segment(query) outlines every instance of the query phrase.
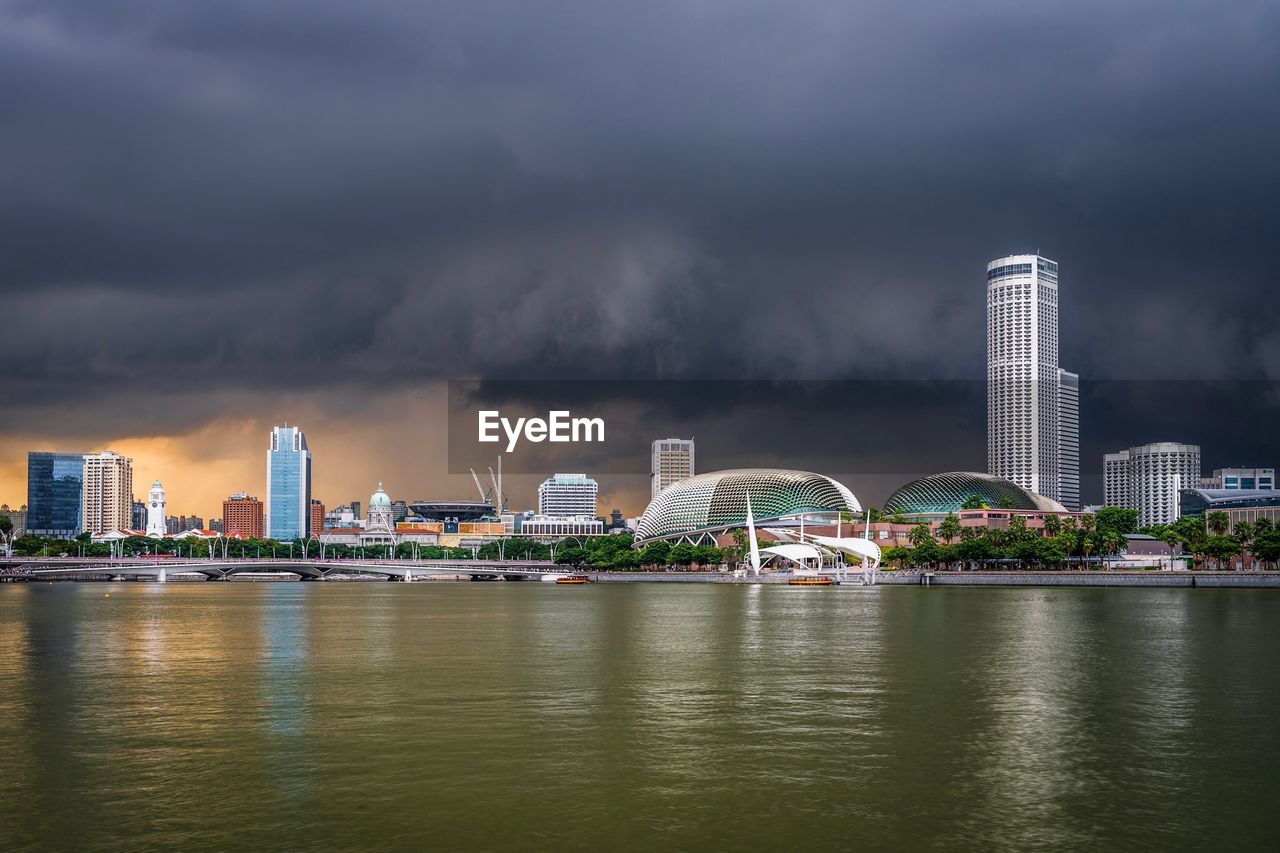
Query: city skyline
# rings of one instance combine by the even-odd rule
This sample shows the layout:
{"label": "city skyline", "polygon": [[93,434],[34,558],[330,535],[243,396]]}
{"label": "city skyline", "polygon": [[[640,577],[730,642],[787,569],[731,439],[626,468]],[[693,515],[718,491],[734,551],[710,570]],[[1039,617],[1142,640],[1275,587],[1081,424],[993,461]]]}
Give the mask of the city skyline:
{"label": "city skyline", "polygon": [[[651,448],[655,435],[692,434],[702,435],[699,470],[715,470],[763,464],[824,471],[843,480],[874,506],[911,478],[947,470],[984,470],[985,383],[889,384],[896,392],[888,399],[875,383],[842,383],[831,389],[801,382],[794,394],[802,400],[816,393],[834,394],[828,415],[806,424],[788,443],[740,429],[744,418],[781,426],[778,417],[790,404],[754,415],[742,410],[742,398],[772,400],[782,386],[705,383],[658,385],[674,395],[653,418],[680,427],[673,431],[652,428],[628,415],[610,416],[612,445],[564,445],[570,449],[542,468],[508,455],[504,486],[513,508],[536,508],[538,486],[553,470],[585,470],[600,483],[599,514],[619,506],[629,518],[639,514],[651,498]],[[1083,383],[1085,426],[1081,439],[1081,478],[1085,504],[1097,504],[1104,498],[1102,456],[1120,447],[1175,438],[1204,447],[1204,475],[1217,468],[1268,464],[1275,458],[1271,441],[1249,425],[1264,419],[1275,393],[1269,383]],[[449,448],[442,435],[409,446],[375,440],[379,434],[363,425],[336,435],[329,432],[335,422],[319,414],[304,425],[311,445],[319,434],[312,495],[331,507],[367,497],[371,484],[382,480],[397,499],[471,499],[475,488],[469,475],[448,472]],[[200,432],[187,456],[165,441],[160,463],[139,453],[133,441],[113,442],[107,447],[133,459],[136,487],[159,478],[164,483],[171,515],[190,514],[207,519],[219,518],[223,499],[237,490],[266,497],[261,441],[272,425],[256,428],[246,420]],[[0,500],[15,508],[28,502],[27,450],[2,462],[16,472],[16,484]],[[631,384],[607,385],[600,396],[602,411],[630,412],[638,402],[634,395],[609,399],[609,393],[630,393]],[[1198,417],[1199,411],[1230,411],[1238,416],[1228,421]],[[868,409],[860,400],[867,392],[881,397],[879,408]],[[420,410],[424,419],[440,418],[438,405]],[[845,435],[874,435],[874,441],[844,442]],[[938,401],[941,392],[947,401],[929,412],[923,398]],[[1226,424],[1227,441],[1210,441]],[[828,454],[838,446],[842,455],[829,465]],[[552,390],[566,391],[564,383],[548,383]],[[719,393],[725,402],[707,405]],[[588,394],[596,395],[595,386],[585,382]],[[864,422],[883,433],[867,433]],[[84,453],[70,454],[78,465]],[[86,437],[81,447],[97,443]]]}
{"label": "city skyline", "polygon": [[[139,482],[162,479],[177,510],[211,515],[229,490],[266,491],[246,449],[273,423],[307,423],[318,454],[315,495],[335,504],[381,478],[398,494],[470,495],[466,474],[446,472],[444,423],[434,414],[452,377],[644,379],[981,378],[985,372],[980,267],[1001,254],[1042,253],[1066,265],[1060,362],[1088,380],[1280,378],[1280,330],[1272,304],[1275,167],[1268,152],[1280,146],[1269,84],[1278,68],[1265,9],[1236,6],[1206,17],[1186,7],[1054,8],[802,4],[649,17],[638,9],[538,16],[520,4],[469,17],[405,5],[350,10],[324,3],[313,29],[298,32],[285,13],[262,7],[217,21],[188,6],[168,10],[160,26],[139,6],[104,15],[59,5],[0,10],[11,77],[47,83],[15,94],[0,151],[18,168],[0,177],[0,293],[9,322],[0,340],[0,500],[22,503],[27,450],[113,449],[134,459]],[[1157,428],[1110,433],[1105,412],[1085,409],[1088,430],[1119,436],[1113,447],[1171,437],[1223,453],[1222,464],[1256,464],[1222,423],[1194,436]],[[639,509],[647,488],[639,482],[601,482],[603,503]],[[699,424],[653,424],[642,444],[667,433],[711,437]],[[1003,76],[991,64],[1072,70],[1071,75]],[[450,62],[441,44],[465,45],[466,62]],[[1098,465],[1082,448],[1083,476]],[[339,110],[321,92],[344,92]]]}

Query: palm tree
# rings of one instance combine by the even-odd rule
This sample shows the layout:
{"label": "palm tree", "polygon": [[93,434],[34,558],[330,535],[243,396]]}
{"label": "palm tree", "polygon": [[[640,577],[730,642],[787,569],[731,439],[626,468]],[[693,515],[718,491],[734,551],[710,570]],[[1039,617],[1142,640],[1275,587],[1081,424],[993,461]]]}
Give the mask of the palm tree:
{"label": "palm tree", "polygon": [[1081,545],[1081,550],[1084,557],[1087,560],[1095,548],[1096,544],[1094,536],[1090,534],[1083,537],[1083,541]]}
{"label": "palm tree", "polygon": [[1062,521],[1060,517],[1056,515],[1049,515],[1045,518],[1043,527],[1045,535],[1051,537],[1055,537],[1062,529]]}
{"label": "palm tree", "polygon": [[912,529],[909,535],[909,540],[913,547],[921,547],[927,543],[933,543],[933,534],[928,522],[918,522]]}
{"label": "palm tree", "polygon": [[1219,510],[1208,513],[1206,517],[1206,523],[1208,531],[1216,536],[1224,535],[1230,527],[1230,520],[1227,513]]}
{"label": "palm tree", "polygon": [[949,544],[960,534],[961,528],[958,517],[953,513],[946,516],[940,523],[937,532],[940,538]]}
{"label": "palm tree", "polygon": [[1126,541],[1122,535],[1113,530],[1106,530],[1099,535],[1101,552],[1109,556],[1119,554],[1125,545]]}
{"label": "palm tree", "polygon": [[1244,556],[1255,537],[1255,525],[1247,521],[1240,521],[1235,526],[1234,537],[1240,547],[1242,563],[1242,569],[1244,564]]}

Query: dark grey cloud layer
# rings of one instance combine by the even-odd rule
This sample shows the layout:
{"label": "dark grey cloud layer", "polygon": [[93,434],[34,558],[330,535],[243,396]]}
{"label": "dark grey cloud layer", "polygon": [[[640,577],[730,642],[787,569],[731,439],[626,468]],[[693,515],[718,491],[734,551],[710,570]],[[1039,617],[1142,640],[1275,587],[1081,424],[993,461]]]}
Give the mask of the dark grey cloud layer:
{"label": "dark grey cloud layer", "polygon": [[[30,429],[57,399],[95,403],[120,389],[180,378],[208,395],[323,390],[337,379],[374,394],[452,377],[981,377],[984,262],[1000,254],[1039,249],[1062,263],[1062,361],[1089,377],[1276,377],[1280,372],[1275,236],[1280,218],[1280,7],[1273,2],[981,3],[568,2],[46,2],[0,0],[0,357],[9,369],[0,397],[10,429]],[[141,405],[137,425],[194,416]]]}

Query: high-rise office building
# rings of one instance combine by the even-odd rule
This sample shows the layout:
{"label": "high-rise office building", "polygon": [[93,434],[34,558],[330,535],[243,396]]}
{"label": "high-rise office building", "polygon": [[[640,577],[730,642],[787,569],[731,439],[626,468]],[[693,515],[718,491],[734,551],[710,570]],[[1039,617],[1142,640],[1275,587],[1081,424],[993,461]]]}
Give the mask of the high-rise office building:
{"label": "high-rise office building", "polygon": [[651,448],[651,497],[655,497],[664,489],[673,483],[690,478],[695,475],[695,447],[693,439],[666,438],[653,441]]}
{"label": "high-rise office building", "polygon": [[283,541],[306,537],[309,532],[311,493],[311,457],[304,434],[298,427],[273,427],[267,453],[267,497],[265,507],[265,530],[267,537]]}
{"label": "high-rise office building", "polygon": [[149,492],[147,506],[147,518],[145,531],[148,536],[160,538],[164,537],[166,533],[166,493],[160,481],[155,479]]}
{"label": "high-rise office building", "polygon": [[325,508],[322,502],[317,499],[312,499],[310,503],[309,529],[309,533],[314,533],[318,532],[324,528],[324,524]]}
{"label": "high-rise office building", "polygon": [[85,453],[81,452],[53,452],[33,451],[28,453],[28,509],[26,522],[28,532],[35,535],[72,538],[81,532],[82,495]]}
{"label": "high-rise office building", "polygon": [[1215,490],[1276,490],[1275,468],[1224,468],[1214,470],[1210,476],[1202,478],[1199,483],[1200,488]]}
{"label": "high-rise office building", "polygon": [[223,503],[223,533],[228,534],[236,533],[253,538],[263,538],[264,530],[264,509],[262,501],[243,492],[231,494]]}
{"label": "high-rise office building", "polygon": [[989,472],[1052,499],[1060,499],[1060,440],[1061,396],[1058,357],[1058,263],[1038,255],[1014,255],[991,261],[987,268],[988,440]]}
{"label": "high-rise office building", "polygon": [[1201,455],[1199,446],[1172,442],[1159,442],[1134,447],[1104,456],[1104,496],[1106,505],[1127,507],[1138,511],[1139,526],[1173,523],[1180,516],[1180,491],[1185,488],[1194,488],[1200,480]]}
{"label": "high-rise office building", "polygon": [[581,473],[556,473],[541,484],[538,489],[539,507],[539,515],[544,516],[564,517],[595,516],[598,491],[598,485],[596,481]]}
{"label": "high-rise office building", "polygon": [[133,487],[132,478],[132,460],[112,451],[83,455],[84,466],[81,511],[82,530],[92,533],[99,533],[130,528],[132,521]]}
{"label": "high-rise office building", "polygon": [[1059,368],[1058,374],[1059,414],[1058,431],[1059,453],[1059,494],[1057,499],[1070,511],[1079,511],[1081,507],[1080,484],[1079,392],[1079,375]]}

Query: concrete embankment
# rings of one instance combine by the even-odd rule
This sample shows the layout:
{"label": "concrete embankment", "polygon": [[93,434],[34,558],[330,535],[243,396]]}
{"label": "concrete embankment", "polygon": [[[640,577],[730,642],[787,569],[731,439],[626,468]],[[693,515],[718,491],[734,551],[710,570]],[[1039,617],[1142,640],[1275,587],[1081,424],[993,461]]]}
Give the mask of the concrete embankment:
{"label": "concrete embankment", "polygon": [[880,573],[876,583],[893,585],[968,586],[1033,586],[1215,588],[1280,588],[1280,572],[1074,572],[977,571],[924,573],[891,572]]}

